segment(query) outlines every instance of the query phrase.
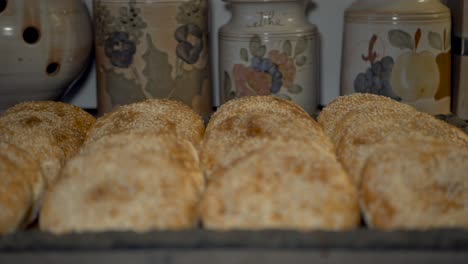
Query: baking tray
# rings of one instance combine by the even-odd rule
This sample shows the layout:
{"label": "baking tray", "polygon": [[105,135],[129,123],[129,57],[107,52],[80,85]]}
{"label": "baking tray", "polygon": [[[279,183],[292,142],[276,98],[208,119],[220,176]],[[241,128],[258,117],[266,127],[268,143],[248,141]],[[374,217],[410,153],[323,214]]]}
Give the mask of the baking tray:
{"label": "baking tray", "polygon": [[253,263],[257,264],[262,263],[371,263],[375,264],[396,263],[468,263],[468,230],[445,230],[385,232],[361,229],[355,231],[339,232],[249,231],[217,232],[202,230],[195,230],[175,232],[154,232],[141,234],[126,232],[87,234],[75,234],[60,236],[34,231],[18,233],[0,238],[0,263],[110,263],[128,263],[137,264],[162,263],[166,264],[205,263]]}

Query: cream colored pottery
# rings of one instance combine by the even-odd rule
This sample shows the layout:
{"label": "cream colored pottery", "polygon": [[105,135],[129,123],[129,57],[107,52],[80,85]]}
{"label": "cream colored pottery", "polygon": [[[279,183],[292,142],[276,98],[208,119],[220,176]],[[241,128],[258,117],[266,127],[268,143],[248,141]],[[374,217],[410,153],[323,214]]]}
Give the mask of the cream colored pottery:
{"label": "cream colored pottery", "polygon": [[87,64],[92,47],[92,26],[88,11],[84,3],[79,0],[8,0],[1,3],[0,8],[0,109],[5,109],[19,102],[27,100],[56,100],[65,92],[71,83],[83,70]]}
{"label": "cream colored pottery", "polygon": [[151,98],[167,98],[181,101],[192,107],[196,111],[207,119],[212,110],[212,103],[209,62],[207,11],[207,0],[149,0],[145,1],[131,0],[96,0],[94,5],[95,17],[96,50],[98,77],[98,90],[99,110],[101,114],[109,111],[118,106]]}
{"label": "cream colored pottery", "polygon": [[237,97],[256,95],[273,95],[294,101],[306,110],[309,114],[314,114],[318,107],[319,75],[319,35],[316,27],[308,23],[305,13],[306,2],[293,0],[226,0],[230,7],[232,14],[231,20],[219,30],[220,98],[221,103]]}
{"label": "cream colored pottery", "polygon": [[420,110],[435,114],[450,114],[451,88],[451,29],[450,10],[438,0],[357,0],[345,12],[344,42],[342,58],[341,89],[341,94],[349,94],[357,92],[368,92],[388,96],[400,101],[414,106]]}

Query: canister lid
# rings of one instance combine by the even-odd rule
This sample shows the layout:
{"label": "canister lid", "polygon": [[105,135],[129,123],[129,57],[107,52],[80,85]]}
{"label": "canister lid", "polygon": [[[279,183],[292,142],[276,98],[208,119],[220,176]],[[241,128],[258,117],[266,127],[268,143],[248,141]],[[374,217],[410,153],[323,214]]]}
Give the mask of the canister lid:
{"label": "canister lid", "polygon": [[408,21],[433,20],[433,21],[442,20],[450,20],[450,9],[444,5],[438,0],[357,0],[346,10],[345,15],[347,21]]}

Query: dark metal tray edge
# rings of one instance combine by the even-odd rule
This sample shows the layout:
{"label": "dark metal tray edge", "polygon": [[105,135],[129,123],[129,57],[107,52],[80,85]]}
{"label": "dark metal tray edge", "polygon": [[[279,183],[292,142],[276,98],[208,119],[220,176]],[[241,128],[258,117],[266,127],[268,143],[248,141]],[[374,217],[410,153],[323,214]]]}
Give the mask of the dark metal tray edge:
{"label": "dark metal tray edge", "polygon": [[353,250],[400,250],[461,251],[468,252],[468,230],[444,230],[383,232],[362,229],[354,231],[342,232],[328,232],[264,231],[242,231],[220,232],[201,230],[173,231],[160,231],[145,233],[121,232],[95,233],[61,235],[59,236],[37,231],[28,231],[0,237],[0,253],[24,251],[68,251],[139,250],[176,249],[181,250],[188,249],[267,249],[302,250],[327,249],[332,250],[336,249]]}

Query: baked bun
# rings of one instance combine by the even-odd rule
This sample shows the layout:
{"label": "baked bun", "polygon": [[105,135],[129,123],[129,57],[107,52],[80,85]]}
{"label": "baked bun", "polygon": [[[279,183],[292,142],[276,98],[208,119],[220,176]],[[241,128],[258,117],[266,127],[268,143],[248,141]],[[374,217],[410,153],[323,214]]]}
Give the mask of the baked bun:
{"label": "baked bun", "polygon": [[64,167],[61,178],[46,196],[40,218],[40,230],[59,233],[92,231],[127,230],[141,232],[155,229],[176,230],[196,227],[197,221],[196,207],[204,185],[202,172],[199,168],[196,150],[190,142],[178,138],[174,135],[155,135],[152,130],[144,132],[128,132],[107,136],[87,146]]}
{"label": "baked bun", "polygon": [[[356,106],[355,109],[349,111],[340,118],[340,123],[332,125],[334,128],[331,134],[332,139],[336,144],[337,148],[336,152],[339,160],[357,185],[359,186],[363,165],[372,151],[373,144],[383,141],[404,139],[413,134],[418,134],[433,138],[438,138],[447,142],[455,143],[463,147],[468,147],[468,137],[463,131],[437,119],[428,114],[416,111],[412,108],[397,102],[387,103],[379,105],[383,99],[374,100],[369,102],[362,101],[365,95],[352,95],[336,101],[332,107],[336,109],[342,109],[338,106],[340,103],[349,105],[351,102],[355,102],[351,98],[357,97],[360,106]],[[367,98],[373,98],[376,96],[371,96]],[[328,115],[332,110],[328,110]]]}
{"label": "baked bun", "polygon": [[205,128],[202,118],[197,114],[188,106],[180,102],[166,99],[151,99],[144,101],[122,106],[98,119],[96,123],[88,133],[85,145],[104,137],[115,134],[132,131],[137,131],[150,129],[157,134],[168,134],[175,135],[179,138],[192,142],[196,147],[202,139]]}
{"label": "baked bun", "polygon": [[0,118],[0,142],[7,142],[16,146],[31,154],[34,158],[38,160],[47,186],[52,185],[58,174],[60,169],[66,161],[76,154],[83,142],[87,131],[94,122],[94,118],[84,111],[74,106],[58,102],[40,101],[36,102],[28,102],[19,104],[7,110]]}
{"label": "baked bun", "polygon": [[37,214],[44,187],[44,182],[41,175],[38,163],[26,152],[19,148],[7,143],[0,143],[0,230],[0,234],[10,233],[23,227],[34,220]]}
{"label": "baked bun", "polygon": [[337,145],[337,154],[338,158],[355,182],[359,185],[363,167],[367,159],[372,153],[374,144],[386,141],[398,141],[409,138],[413,135],[419,135],[428,138],[438,139],[449,144],[453,144],[461,148],[468,148],[468,136],[462,131],[443,122],[436,120],[430,115],[417,112],[412,114],[405,113],[397,114],[390,112],[377,114],[371,110],[348,118],[341,124],[346,128]]}
{"label": "baked bun", "polygon": [[225,103],[214,113],[209,122],[209,126],[216,126],[227,118],[252,112],[252,111],[264,113],[287,113],[293,119],[303,119],[310,120],[310,115],[299,106],[293,102],[272,96],[245,96],[247,97],[242,97],[231,100]]}
{"label": "baked bun", "polygon": [[468,137],[463,131],[428,114],[417,111],[413,108],[381,96],[362,94],[356,94],[339,98],[326,107],[319,118],[319,122],[323,124],[335,143],[338,159],[358,187],[362,210],[368,227],[387,230],[468,227],[468,190],[463,183],[467,181]]}
{"label": "baked bun", "polygon": [[417,111],[413,107],[400,103],[390,98],[373,94],[360,93],[343,96],[337,98],[325,107],[320,113],[317,119],[318,123],[322,125],[326,134],[330,136],[335,144],[337,142],[336,138],[337,136],[335,130],[342,122],[342,121],[350,112],[357,111],[364,109],[373,109],[378,108],[392,109],[396,112],[406,112]]}
{"label": "baked bun", "polygon": [[61,102],[51,101],[32,101],[28,102],[20,103],[8,109],[7,108],[6,115],[14,114],[20,112],[45,112],[53,114],[57,117],[57,122],[66,127],[72,130],[78,131],[82,141],[83,141],[88,131],[93,125],[95,122],[95,118],[90,114],[78,107],[73,105]]}
{"label": "baked bun", "polygon": [[251,139],[265,139],[286,138],[303,142],[305,145],[308,142],[318,142],[321,148],[330,153],[334,153],[334,145],[323,131],[319,124],[298,106],[288,101],[269,96],[253,96],[232,100],[220,107],[209,122],[201,148],[200,147],[202,165],[207,176],[210,176],[219,164],[223,162],[225,156],[232,150],[237,149],[242,142]]}
{"label": "baked bun", "polygon": [[468,228],[468,162],[468,150],[447,143],[441,140],[413,135],[413,136],[403,140],[387,142],[374,145],[372,154],[367,161],[363,173],[363,177],[360,189],[361,195],[360,200],[366,222],[370,227],[384,230],[407,229],[452,228]]}
{"label": "baked bun", "polygon": [[223,230],[243,229],[247,230],[268,229],[285,229],[308,230],[318,229],[331,230],[345,230],[357,227],[360,222],[357,193],[352,183],[332,153],[325,152],[321,145],[311,143],[305,144],[299,141],[289,141],[280,139],[270,140],[267,145],[263,143],[261,147],[255,146],[254,150],[234,162],[230,166],[217,170],[210,179],[200,206],[200,212],[204,227],[208,229]]}

